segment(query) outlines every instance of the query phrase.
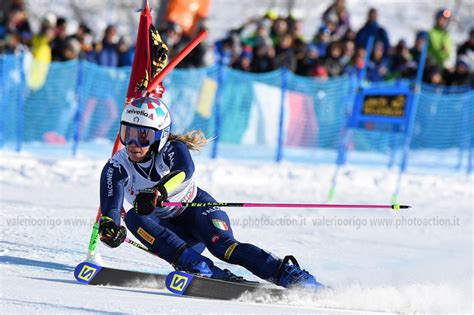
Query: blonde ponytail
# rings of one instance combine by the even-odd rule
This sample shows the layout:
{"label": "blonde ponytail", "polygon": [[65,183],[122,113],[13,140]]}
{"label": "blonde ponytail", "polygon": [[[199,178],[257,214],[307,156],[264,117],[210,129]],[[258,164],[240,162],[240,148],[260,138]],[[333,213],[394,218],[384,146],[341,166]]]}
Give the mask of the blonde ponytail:
{"label": "blonde ponytail", "polygon": [[201,130],[193,130],[184,134],[175,134],[171,133],[168,139],[168,141],[180,141],[186,144],[186,145],[190,150],[199,151],[208,143],[212,140],[207,139],[204,134]]}

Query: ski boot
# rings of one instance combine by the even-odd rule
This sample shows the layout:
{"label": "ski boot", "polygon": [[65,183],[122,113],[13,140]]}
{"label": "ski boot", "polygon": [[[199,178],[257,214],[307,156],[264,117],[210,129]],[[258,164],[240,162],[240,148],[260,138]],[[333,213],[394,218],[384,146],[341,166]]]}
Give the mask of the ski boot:
{"label": "ski boot", "polygon": [[277,277],[276,282],[277,285],[287,288],[319,289],[324,288],[324,285],[316,281],[316,278],[307,271],[300,268],[298,263],[294,257],[295,256],[286,256],[282,261]]}
{"label": "ski boot", "polygon": [[179,256],[177,262],[172,264],[176,270],[180,270],[189,273],[220,280],[235,282],[241,282],[246,281],[241,277],[237,276],[228,270],[226,269],[223,270],[216,266],[214,264],[210,259],[204,256],[197,252],[192,248],[185,245],[182,249],[178,250]]}
{"label": "ski boot", "polygon": [[221,269],[214,265],[209,266],[204,260],[200,262],[195,264],[188,270],[183,270],[189,273],[196,274],[202,276],[225,281],[236,282],[247,282],[244,278],[236,275],[227,269]]}
{"label": "ski boot", "polygon": [[243,277],[235,275],[230,271],[227,269],[223,269],[223,270],[218,267],[214,265],[214,266],[211,267],[213,274],[211,278],[217,279],[225,281],[236,282],[247,282]]}

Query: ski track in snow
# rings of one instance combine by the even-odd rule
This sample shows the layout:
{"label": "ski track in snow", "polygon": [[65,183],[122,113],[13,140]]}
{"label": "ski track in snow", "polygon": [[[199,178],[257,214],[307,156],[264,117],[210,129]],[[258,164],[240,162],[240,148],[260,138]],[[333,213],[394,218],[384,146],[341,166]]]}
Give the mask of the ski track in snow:
{"label": "ski track in snow", "polygon": [[[403,177],[400,202],[413,205],[413,209],[399,213],[382,210],[253,209],[247,208],[227,209],[237,240],[255,243],[279,256],[294,254],[302,266],[332,288],[313,294],[306,292],[290,292],[277,300],[258,294],[244,296],[238,301],[227,302],[177,297],[155,284],[139,284],[137,288],[96,287],[80,285],[72,278],[75,265],[86,258],[88,240],[98,205],[98,182],[100,171],[107,158],[45,158],[34,154],[3,151],[0,157],[0,203],[1,207],[0,270],[0,313],[100,313],[109,314],[148,313],[296,313],[345,314],[374,312],[405,313],[472,313],[472,222],[474,187],[472,177],[457,173],[439,175],[410,172]],[[334,167],[327,165],[305,165],[286,163],[239,162],[222,160],[213,161],[197,157],[196,182],[218,200],[236,202],[321,202],[325,199]],[[388,203],[398,172],[380,168],[367,168],[346,166],[340,174],[335,203]],[[120,268],[161,273],[172,271],[167,263],[124,244],[115,250],[100,245],[98,250],[107,265]],[[407,224],[411,220],[450,220],[451,226],[416,226]],[[256,278],[242,267],[217,263],[252,280]],[[370,220],[391,220],[398,220],[399,226],[375,224]]]}

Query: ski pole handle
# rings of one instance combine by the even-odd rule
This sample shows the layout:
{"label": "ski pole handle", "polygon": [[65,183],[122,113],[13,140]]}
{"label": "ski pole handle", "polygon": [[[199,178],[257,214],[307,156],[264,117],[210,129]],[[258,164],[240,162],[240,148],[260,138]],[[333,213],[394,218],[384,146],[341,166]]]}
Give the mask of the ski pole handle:
{"label": "ski pole handle", "polygon": [[289,203],[245,203],[223,202],[163,202],[162,205],[163,207],[170,206],[174,207],[178,206],[193,207],[258,207],[281,208],[318,208],[329,209],[333,208],[346,209],[392,209],[398,211],[401,209],[407,209],[412,207],[408,205],[393,204],[391,205],[369,205],[347,204],[307,204],[297,203],[293,204]]}

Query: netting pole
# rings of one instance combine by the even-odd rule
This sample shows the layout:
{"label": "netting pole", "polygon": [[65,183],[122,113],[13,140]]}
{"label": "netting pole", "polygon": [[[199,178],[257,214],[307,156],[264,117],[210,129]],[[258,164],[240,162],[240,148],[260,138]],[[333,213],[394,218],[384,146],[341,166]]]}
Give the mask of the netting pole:
{"label": "netting pole", "polygon": [[[396,150],[396,136],[395,131],[396,130],[392,130],[392,134],[390,136],[390,156],[389,161],[387,166],[389,169],[392,168],[395,162]],[[393,128],[395,129],[395,127]]]}
{"label": "netting pole", "polygon": [[462,102],[463,106],[463,110],[462,121],[460,125],[460,132],[461,136],[459,138],[459,143],[458,160],[456,168],[458,171],[462,168],[464,153],[466,146],[469,146],[469,136],[468,132],[464,132],[469,129],[468,121],[470,101],[470,95],[469,91],[463,92],[463,100]]}
{"label": "netting pole", "polygon": [[75,90],[76,94],[76,101],[77,105],[76,112],[74,116],[73,125],[73,138],[72,155],[76,157],[80,136],[79,132],[80,130],[81,115],[82,103],[82,86],[84,74],[84,61],[80,60],[78,63],[78,71]]}
{"label": "netting pole", "polygon": [[471,137],[470,142],[468,156],[468,161],[466,170],[466,174],[468,175],[473,172],[474,156],[474,129],[470,136]]}
{"label": "netting pole", "polygon": [[425,41],[424,45],[420,59],[420,63],[418,69],[413,89],[413,97],[412,104],[410,112],[410,116],[408,122],[405,133],[405,141],[403,151],[402,159],[397,180],[396,187],[393,195],[392,196],[392,201],[395,202],[398,200],[398,196],[400,191],[401,183],[402,176],[405,171],[407,167],[409,153],[414,125],[415,120],[417,113],[418,101],[420,96],[421,90],[422,77],[424,69],[427,56],[428,44],[427,39],[425,35]]}
{"label": "netting pole", "polygon": [[283,158],[284,134],[284,130],[285,108],[285,102],[287,90],[288,70],[286,66],[281,68],[281,95],[280,106],[279,125],[279,129],[277,147],[276,158],[276,162],[280,162]]}
{"label": "netting pole", "polygon": [[24,135],[24,113],[25,97],[24,93],[26,85],[25,67],[24,60],[24,54],[20,54],[19,58],[20,66],[20,76],[19,89],[17,97],[17,109],[16,132],[17,134],[16,151],[20,152],[22,148],[22,144]]}
{"label": "netting pole", "polygon": [[364,65],[359,74],[359,88],[360,88],[366,77],[367,69],[368,69],[368,65],[370,61],[370,57],[373,47],[375,39],[374,36],[370,36],[367,43],[366,49],[366,53],[364,61]]}
{"label": "netting pole", "polygon": [[220,138],[221,130],[221,107],[222,93],[225,81],[225,76],[224,72],[226,67],[225,66],[221,59],[217,65],[218,66],[217,81],[217,88],[214,103],[213,113],[214,117],[214,139],[211,154],[211,159],[216,159],[218,155],[218,150]]}
{"label": "netting pole", "polygon": [[347,152],[350,139],[351,139],[352,133],[351,129],[347,126],[342,130],[341,141],[339,148],[336,163],[336,168],[333,175],[331,182],[331,186],[329,190],[327,198],[327,202],[331,202],[334,198],[336,190],[337,181],[339,172],[341,168],[345,163],[347,158]]}
{"label": "netting pole", "polygon": [[357,94],[362,88],[363,82],[364,82],[368,66],[370,60],[370,56],[374,43],[374,36],[370,36],[367,43],[366,48],[366,55],[364,61],[364,65],[360,72],[355,76],[351,80],[351,94],[349,97],[349,104],[346,116],[346,123],[342,131],[340,144],[337,157],[336,166],[331,182],[331,186],[328,193],[327,201],[330,202],[333,200],[336,190],[337,180],[340,169],[345,163],[347,159],[347,154],[350,138],[351,140],[352,134],[351,127],[349,122],[352,118],[352,109],[356,100]]}
{"label": "netting pole", "polygon": [[[3,54],[0,57],[0,76],[2,84],[0,88],[0,99],[1,109],[5,112],[7,108],[8,104],[9,82],[7,78],[6,61],[7,55]],[[0,119],[0,147],[4,146],[6,136],[5,119],[6,115],[2,115]]]}

